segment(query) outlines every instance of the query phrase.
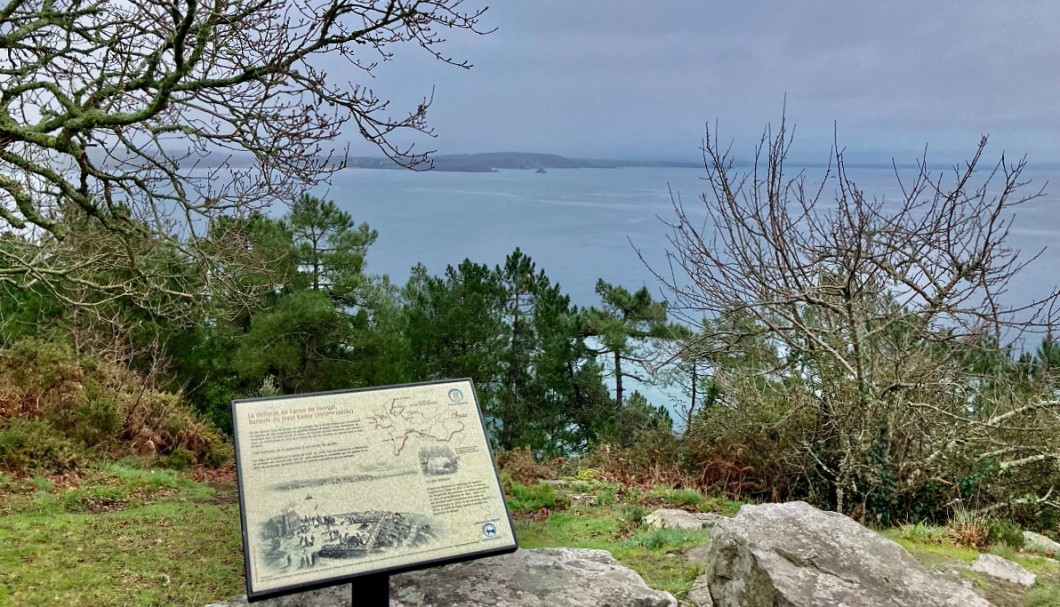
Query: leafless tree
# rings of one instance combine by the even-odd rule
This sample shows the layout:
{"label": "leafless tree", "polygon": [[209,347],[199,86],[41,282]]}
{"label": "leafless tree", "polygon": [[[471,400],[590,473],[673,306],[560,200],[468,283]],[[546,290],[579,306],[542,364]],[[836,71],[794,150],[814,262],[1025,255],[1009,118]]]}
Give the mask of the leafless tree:
{"label": "leafless tree", "polygon": [[[885,488],[892,497],[932,480],[953,485],[955,471],[973,469],[985,460],[998,460],[997,478],[1022,466],[1044,464],[1049,479],[1060,479],[1060,406],[1049,386],[1027,380],[1011,357],[1011,347],[1026,331],[1045,333],[1056,323],[1059,292],[1055,288],[1033,301],[1014,302],[1007,290],[1012,280],[1036,255],[1025,256],[1008,241],[1015,207],[1041,195],[1024,181],[1025,160],[983,167],[984,137],[969,162],[947,174],[933,175],[923,159],[911,180],[895,167],[903,196],[898,200],[868,197],[852,180],[837,144],[820,183],[785,167],[791,139],[783,120],[775,134],[767,129],[747,170],[737,172],[731,154],[708,129],[703,148],[708,190],[694,207],[674,197],[675,218],[670,224],[669,271],[658,273],[672,295],[671,308],[704,321],[702,336],[688,350],[712,365],[712,381],[723,390],[718,417],[741,432],[788,442],[761,458],[784,462],[793,481],[830,489],[821,499],[843,512],[857,512]],[[772,407],[771,415],[745,414],[755,407]]]}
{"label": "leafless tree", "polygon": [[[334,149],[334,141],[352,128],[395,160],[410,166],[425,161],[425,156],[393,143],[396,130],[429,131],[425,118],[430,96],[408,112],[392,114],[387,102],[361,83],[398,46],[417,46],[442,61],[464,68],[469,65],[443,54],[444,33],[461,30],[478,33],[485,7],[466,9],[464,0],[166,0],[147,2],[116,0],[8,0],[0,5],[0,227],[6,235],[0,245],[0,281],[19,286],[42,285],[74,304],[91,304],[111,298],[135,296],[148,302],[158,290],[186,302],[211,293],[246,294],[231,266],[218,263],[216,242],[206,249],[197,246],[219,216],[242,217],[277,200],[289,200],[344,166],[345,149]],[[192,261],[193,275],[142,262],[146,240]],[[79,251],[87,256],[72,262],[64,257],[72,231],[86,225],[103,240]],[[118,274],[97,271],[114,265],[124,270]],[[88,300],[77,295],[84,289],[94,294]]]}

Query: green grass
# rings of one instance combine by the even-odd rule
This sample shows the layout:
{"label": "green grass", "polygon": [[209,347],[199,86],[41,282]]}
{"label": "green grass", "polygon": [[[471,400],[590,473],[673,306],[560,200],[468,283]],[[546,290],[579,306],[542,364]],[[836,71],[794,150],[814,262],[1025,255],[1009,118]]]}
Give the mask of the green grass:
{"label": "green grass", "polygon": [[930,525],[922,523],[907,524],[890,531],[890,535],[894,535],[910,542],[922,544],[941,544],[948,543],[947,530],[946,526]]}
{"label": "green grass", "polygon": [[581,508],[563,512],[554,512],[543,521],[516,521],[516,530],[522,548],[556,547],[593,548],[607,550],[619,561],[636,571],[650,587],[669,591],[682,598],[702,571],[701,565],[689,562],[681,553],[685,548],[709,542],[709,531],[689,532],[671,529],[643,529],[629,516],[633,509],[627,507],[612,507]]}
{"label": "green grass", "polygon": [[660,504],[665,507],[692,507],[703,512],[716,512],[729,516],[735,515],[744,503],[720,497],[707,496],[698,491],[687,489],[677,489],[664,486],[652,488],[646,494],[630,491],[627,497],[628,502],[637,503],[646,502],[656,504]]}
{"label": "green grass", "polygon": [[552,485],[540,483],[528,486],[512,482],[506,488],[508,506],[514,514],[530,513],[544,509],[565,509],[569,504],[569,499],[564,495],[558,493]]}
{"label": "green grass", "polygon": [[[101,466],[78,477],[18,478],[0,474],[0,606],[73,605],[80,607],[202,605],[244,592],[238,508],[232,485],[213,488],[191,482],[180,472],[144,468],[134,460]],[[689,548],[709,542],[710,531],[689,532],[672,529],[651,529],[642,525],[643,517],[663,504],[688,506],[695,494],[698,509],[734,513],[740,504],[673,489],[636,492],[589,478],[579,490],[597,495],[598,504],[570,506],[564,491],[547,484],[525,486],[508,482],[509,500],[517,516],[516,529],[521,547],[571,547],[603,549],[639,574],[648,585],[684,598],[703,565],[691,562],[682,554]],[[1039,575],[1039,584],[1029,591],[997,585],[965,569],[965,574],[999,607],[1060,607],[1060,564],[1000,548],[1000,552]],[[945,570],[969,564],[980,552],[953,544],[942,527],[911,525],[882,532],[907,549],[925,566]]]}
{"label": "green grass", "polygon": [[657,487],[649,492],[647,496],[649,499],[658,500],[668,505],[679,506],[699,506],[704,499],[703,494],[698,491],[685,489],[676,489],[668,487]]}
{"label": "green grass", "polygon": [[916,560],[930,569],[941,570],[955,569],[978,588],[990,602],[998,607],[1060,607],[1060,565],[1051,560],[1021,553],[1014,548],[1005,544],[998,544],[991,548],[990,552],[1014,561],[1038,576],[1037,586],[1029,590],[1012,585],[997,583],[966,568],[982,553],[976,549],[955,544],[946,534],[945,528],[921,525],[907,525],[899,528],[881,531],[882,535],[895,541],[909,552]]}
{"label": "green grass", "polygon": [[[958,545],[949,540],[943,533],[941,538],[937,538],[934,532],[923,534],[916,532],[911,533],[910,526],[905,526],[895,529],[888,529],[881,532],[883,536],[893,540],[913,555],[917,560],[926,565],[934,565],[955,562],[969,564],[979,556],[979,551],[973,548]],[[931,541],[926,541],[924,537],[931,537]]]}
{"label": "green grass", "polygon": [[1023,607],[1055,607],[1060,606],[1060,586],[1038,586],[1034,588],[1024,597]]}
{"label": "green grass", "polygon": [[0,496],[5,508],[0,517],[0,606],[75,605],[82,607],[200,605],[244,592],[238,508],[229,495],[220,500],[214,491],[167,472],[140,470],[126,466],[108,466],[81,480],[78,487],[44,489],[41,482],[16,483],[15,493]]}

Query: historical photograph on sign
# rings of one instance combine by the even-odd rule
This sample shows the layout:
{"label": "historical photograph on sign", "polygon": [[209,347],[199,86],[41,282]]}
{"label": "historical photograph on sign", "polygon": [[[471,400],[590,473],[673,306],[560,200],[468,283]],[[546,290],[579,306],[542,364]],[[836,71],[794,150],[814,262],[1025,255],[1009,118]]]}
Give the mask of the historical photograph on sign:
{"label": "historical photograph on sign", "polygon": [[249,592],[252,596],[373,571],[402,569],[425,563],[514,549],[515,541],[470,380],[337,393],[306,395],[288,398],[237,401],[233,406],[235,421]]}

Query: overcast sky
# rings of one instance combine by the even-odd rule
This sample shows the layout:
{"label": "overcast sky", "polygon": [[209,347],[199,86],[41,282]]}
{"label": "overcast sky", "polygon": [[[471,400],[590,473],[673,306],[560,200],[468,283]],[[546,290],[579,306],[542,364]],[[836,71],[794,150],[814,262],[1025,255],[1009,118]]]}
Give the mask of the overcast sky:
{"label": "overcast sky", "polygon": [[[981,134],[990,134],[992,154],[1028,155],[1032,163],[1060,160],[1060,2],[986,1],[864,1],[553,0],[501,0],[492,5],[483,22],[497,31],[484,38],[453,32],[446,50],[475,64],[466,71],[441,64],[422,53],[402,48],[394,61],[381,65],[372,86],[398,108],[409,106],[434,89],[435,95],[429,118],[438,136],[421,144],[442,153],[497,151],[552,152],[574,157],[697,160],[704,124],[717,122],[723,140],[733,140],[738,157],[748,157],[764,125],[778,120],[787,97],[787,119],[797,125],[795,154],[802,160],[826,160],[834,128],[850,159],[911,161],[928,146],[930,161],[955,162],[972,152]],[[354,153],[368,153],[368,148],[355,146]]]}

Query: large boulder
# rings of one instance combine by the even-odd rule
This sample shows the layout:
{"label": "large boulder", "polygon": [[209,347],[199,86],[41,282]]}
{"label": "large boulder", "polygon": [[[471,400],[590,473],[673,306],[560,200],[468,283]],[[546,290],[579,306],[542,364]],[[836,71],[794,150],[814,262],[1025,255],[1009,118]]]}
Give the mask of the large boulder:
{"label": "large boulder", "polygon": [[1028,571],[1017,563],[996,555],[988,554],[981,554],[971,565],[972,570],[1003,581],[1027,587],[1033,586],[1036,580],[1036,575]]}
{"label": "large boulder", "polygon": [[737,517],[720,521],[714,527],[705,574],[711,596],[716,607],[817,607],[827,605],[842,605],[848,607],[887,605],[894,607],[990,607],[990,603],[967,588],[931,574],[898,545],[838,513],[821,511],[803,502],[742,507]]}
{"label": "large boulder", "polygon": [[1048,557],[1060,558],[1060,543],[1040,534],[1028,531],[1023,531],[1024,543],[1023,550],[1035,553]]}
{"label": "large boulder", "polygon": [[673,595],[649,588],[638,574],[617,562],[608,551],[587,549],[549,548],[534,550],[522,550],[510,555],[474,561],[397,576],[391,582],[391,596],[400,603],[409,607],[494,607],[677,607]]}
{"label": "large boulder", "polygon": [[[668,593],[650,589],[636,573],[620,564],[605,550],[549,548],[532,550],[520,550],[515,553],[393,576],[390,583],[391,607],[677,607],[676,599]],[[350,607],[351,592],[349,584],[336,587],[257,603],[263,607]],[[209,607],[242,607],[247,604],[245,596]]]}
{"label": "large boulder", "polygon": [[691,531],[699,530],[713,526],[717,521],[726,517],[713,513],[694,513],[676,509],[659,509],[644,517],[644,523],[649,526],[659,528],[673,528]]}

